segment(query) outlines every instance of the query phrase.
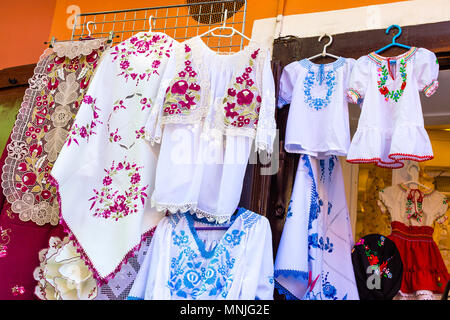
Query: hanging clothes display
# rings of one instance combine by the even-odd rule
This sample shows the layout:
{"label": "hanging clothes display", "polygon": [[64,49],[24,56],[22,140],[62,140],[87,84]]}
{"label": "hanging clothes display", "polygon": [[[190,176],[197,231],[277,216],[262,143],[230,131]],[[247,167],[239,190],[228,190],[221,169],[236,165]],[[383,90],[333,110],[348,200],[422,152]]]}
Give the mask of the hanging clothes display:
{"label": "hanging clothes display", "polygon": [[278,104],[280,108],[287,104],[290,104],[285,141],[285,148],[287,152],[308,154],[314,157],[323,158],[330,155],[345,156],[350,144],[350,135],[348,105],[345,98],[352,68],[355,63],[354,59],[340,57],[336,61],[326,64],[316,64],[306,59],[290,63],[283,70],[280,81],[280,90]]}
{"label": "hanging clothes display", "polygon": [[402,282],[403,270],[403,266],[400,254],[394,242],[388,238],[380,234],[370,234],[363,237],[356,242],[352,250],[352,261],[360,299],[363,300],[392,300],[399,291]]}
{"label": "hanging clothes display", "polygon": [[268,221],[265,217],[240,207],[237,213],[230,218],[229,227],[225,230],[210,230],[203,234],[201,230],[196,230],[201,227],[218,225],[209,222],[204,218],[200,219],[189,213],[178,213],[165,217],[158,225],[153,240],[130,292],[129,300],[156,299],[187,299],[191,300],[214,299],[236,300],[273,299],[273,265],[271,229]]}
{"label": "hanging clothes display", "polygon": [[240,199],[244,177],[253,141],[257,150],[265,150],[271,154],[276,131],[274,82],[270,64],[271,57],[268,48],[261,47],[252,41],[241,51],[228,55],[222,55],[210,49],[199,36],[186,41],[175,50],[163,76],[161,90],[145,129],[150,133],[148,139],[161,144],[152,203],[160,211],[167,210],[172,213],[189,211],[220,223],[227,221],[236,209]]}
{"label": "hanging clothes display", "polygon": [[36,282],[33,278],[33,271],[39,264],[38,251],[47,247],[50,236],[64,237],[63,227],[59,226],[59,207],[55,188],[51,186],[49,174],[68,134],[70,128],[101,55],[108,45],[105,39],[91,39],[93,40],[72,41],[55,43],[53,49],[47,49],[41,57],[29,82],[29,87],[26,92],[8,143],[2,156],[2,189],[6,198],[0,216],[0,230],[2,237],[2,253],[0,259],[0,272],[2,280],[0,284],[0,299],[33,299]]}
{"label": "hanging clothes display", "polygon": [[83,100],[73,125],[51,173],[59,192],[62,222],[99,284],[107,283],[139,248],[142,242],[153,233],[155,227],[164,214],[151,208],[149,199],[154,189],[154,179],[159,150],[159,146],[152,147],[145,139],[146,133],[144,127],[151,111],[155,107],[155,100],[164,70],[177,42],[163,33],[151,32],[141,32],[116,45],[106,52]]}
{"label": "hanging clothes display", "polygon": [[359,299],[351,258],[351,252],[353,244],[353,238],[350,224],[340,163],[336,156],[331,156],[326,159],[314,159],[307,155],[302,155],[299,162],[293,190],[283,231],[276,257],[274,274],[276,287],[280,293],[285,295],[286,299],[325,300],[355,300]]}
{"label": "hanging clothes display", "polygon": [[362,111],[359,119],[357,131],[353,137],[348,153],[347,161],[353,163],[374,163],[380,167],[393,168],[400,168],[404,166],[403,160],[425,161],[433,158],[432,147],[427,133],[425,129],[419,93],[421,90],[428,98],[436,91],[438,84],[439,65],[435,54],[424,48],[412,47],[410,50],[399,56],[388,58],[379,55],[373,52],[358,59],[352,72],[348,94],[349,101],[362,104]]}
{"label": "hanging clothes display", "polygon": [[381,201],[380,205],[383,211],[387,210],[391,217],[392,232],[389,237],[396,245],[400,253],[404,267],[402,283],[398,299],[438,299],[450,277],[439,250],[432,237],[434,222],[444,219],[448,207],[447,198],[442,194],[434,190],[424,190],[420,187],[416,189],[404,184],[390,186],[380,191],[379,196]]}

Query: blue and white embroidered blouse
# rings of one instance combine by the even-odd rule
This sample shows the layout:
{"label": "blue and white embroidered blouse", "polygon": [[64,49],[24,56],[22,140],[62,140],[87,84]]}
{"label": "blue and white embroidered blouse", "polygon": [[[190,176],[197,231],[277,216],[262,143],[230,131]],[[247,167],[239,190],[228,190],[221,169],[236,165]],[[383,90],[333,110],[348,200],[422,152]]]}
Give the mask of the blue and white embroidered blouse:
{"label": "blue and white embroidered blouse", "polygon": [[274,283],[273,274],[272,239],[270,226],[267,218],[242,208],[230,220],[229,227],[225,230],[197,230],[201,227],[210,227],[214,225],[204,218],[200,219],[189,213],[177,213],[163,218],[158,226],[144,261],[129,294],[128,300],[139,299],[151,300],[160,299],[185,299],[189,300],[212,299],[252,300],[257,299],[267,300],[273,298]]}
{"label": "blue and white embroidered blouse", "polygon": [[291,104],[288,117],[285,148],[287,152],[308,154],[312,156],[322,158],[329,155],[346,156],[350,143],[350,137],[348,107],[346,96],[350,74],[355,61],[354,59],[341,57],[332,63],[326,64],[316,64],[306,59],[293,62],[284,68],[280,81],[280,90],[278,102],[279,109],[287,104]]}

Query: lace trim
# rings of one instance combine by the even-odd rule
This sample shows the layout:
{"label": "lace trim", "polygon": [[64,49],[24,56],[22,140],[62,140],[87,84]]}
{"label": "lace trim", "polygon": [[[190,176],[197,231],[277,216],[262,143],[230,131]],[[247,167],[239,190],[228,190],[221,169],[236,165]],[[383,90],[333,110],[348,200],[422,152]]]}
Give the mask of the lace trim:
{"label": "lace trim", "polygon": [[394,298],[394,300],[440,300],[441,298],[441,294],[436,294],[429,290],[419,290],[414,293],[404,293],[400,290]]}
{"label": "lace trim", "polygon": [[99,274],[92,261],[88,254],[84,250],[77,238],[70,228],[68,224],[63,217],[61,205],[61,196],[59,190],[59,184],[56,178],[50,175],[49,179],[51,183],[56,189],[56,193],[59,206],[60,218],[60,223],[64,230],[64,232],[68,234],[69,239],[77,249],[77,253],[79,253],[81,257],[84,261],[87,266],[92,273],[99,287],[103,285],[108,283],[119,272],[124,264],[127,264],[129,259],[135,256],[136,253],[140,250],[141,246],[149,237],[153,237],[154,233],[156,229],[156,226],[149,230],[148,230],[141,234],[141,238],[138,244],[129,250],[122,259],[120,263],[116,267],[113,272],[104,277]]}
{"label": "lace trim", "polygon": [[164,116],[162,117],[160,122],[162,127],[166,124],[193,124],[200,123],[205,117],[208,110],[202,104],[202,106],[195,110],[192,114],[188,115],[176,115]]}
{"label": "lace trim", "polygon": [[384,168],[390,168],[394,169],[401,168],[404,166],[403,160],[410,160],[418,162],[421,162],[433,159],[435,157],[432,155],[426,155],[422,156],[409,154],[396,153],[394,154],[388,154],[388,158],[392,160],[392,162],[387,162],[382,160],[378,157],[370,158],[366,158],[346,159],[347,162],[355,164],[366,163],[373,163],[378,166]]}
{"label": "lace trim", "polygon": [[284,295],[287,301],[288,300],[301,300],[294,295],[287,289],[283,286],[276,280],[274,280],[275,284],[275,288],[279,293],[280,295]]}
{"label": "lace trim", "polygon": [[69,59],[73,59],[78,56],[83,55],[87,56],[92,53],[92,51],[96,50],[105,45],[107,40],[108,39],[104,38],[99,39],[93,39],[77,41],[57,42],[54,45],[53,50],[59,58],[68,57]]}
{"label": "lace trim", "polygon": [[190,214],[195,214],[197,218],[202,219],[200,218],[205,218],[206,220],[210,222],[214,222],[218,224],[221,224],[229,222],[231,217],[232,217],[233,213],[227,215],[217,214],[217,215],[209,213],[203,210],[197,208],[194,213],[192,210]]}
{"label": "lace trim", "polygon": [[191,212],[195,211],[197,207],[197,203],[174,204],[160,203],[155,201],[153,197],[151,199],[151,206],[156,208],[158,212],[162,212],[167,211],[172,214],[188,212],[188,211]]}
{"label": "lace trim", "polygon": [[[35,68],[33,76],[29,81],[29,88],[27,88],[13,128],[11,134],[11,142],[7,145],[8,155],[5,161],[1,178],[3,192],[11,206],[13,212],[17,213],[22,221],[32,221],[39,225],[47,224],[58,225],[58,207],[54,193],[47,178],[68,134],[67,130],[71,125],[86,88],[100,58],[100,54],[90,57],[84,56],[80,59],[63,64],[64,61],[58,60],[57,54],[52,49],[46,49]],[[77,45],[77,41],[64,42],[64,46]]]}

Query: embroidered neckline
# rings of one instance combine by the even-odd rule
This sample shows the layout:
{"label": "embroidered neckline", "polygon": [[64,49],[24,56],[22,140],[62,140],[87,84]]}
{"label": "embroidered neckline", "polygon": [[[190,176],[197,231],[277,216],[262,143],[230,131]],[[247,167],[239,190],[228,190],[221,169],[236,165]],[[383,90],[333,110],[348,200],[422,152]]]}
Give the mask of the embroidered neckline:
{"label": "embroidered neckline", "polygon": [[406,89],[407,81],[406,64],[406,60],[402,58],[400,61],[400,65],[399,70],[401,77],[402,81],[400,89],[394,90],[390,90],[386,85],[389,76],[393,81],[395,85],[396,77],[394,80],[394,73],[391,68],[390,61],[392,60],[388,60],[388,67],[385,65],[380,65],[377,70],[378,72],[379,80],[377,81],[378,89],[381,95],[385,96],[385,101],[391,99],[397,102],[403,94],[405,87]]}
{"label": "embroidered neckline", "polygon": [[344,65],[346,61],[346,58],[340,57],[335,61],[330,63],[322,64],[313,63],[313,62],[306,58],[299,61],[298,61],[300,65],[309,70],[309,69],[313,67],[318,69],[320,68],[324,68],[333,67],[334,70],[336,70]]}
{"label": "embroidered neckline", "polygon": [[[417,222],[421,222],[424,214],[423,209],[423,203],[424,197],[429,195],[435,190],[427,190],[419,185],[418,188],[408,188],[405,184],[401,183],[399,186],[403,191],[407,192],[406,208],[407,218],[409,219],[414,218]],[[421,191],[425,189],[427,193],[425,191]]]}
{"label": "embroidered neckline", "polygon": [[383,61],[392,60],[399,60],[403,58],[406,62],[407,61],[417,52],[418,48],[416,47],[411,47],[408,51],[402,54],[395,56],[389,57],[385,57],[378,54],[374,52],[371,52],[368,56],[370,59],[379,65],[381,65]]}
{"label": "embroidered neckline", "polygon": [[210,224],[219,225],[216,223],[210,223],[207,219],[203,218],[198,218],[194,215],[189,212],[182,213],[188,224],[191,233],[197,245],[197,247],[203,257],[206,259],[213,257],[219,244],[223,242],[228,233],[232,230],[232,227],[237,218],[245,211],[248,211],[244,208],[240,208],[237,213],[230,218],[230,223],[228,228],[222,236],[217,242],[213,249],[208,251],[205,247],[205,243],[200,239],[194,225],[194,221],[196,221],[207,224],[212,225]]}
{"label": "embroidered neckline", "polygon": [[428,195],[434,192],[436,190],[434,189],[427,189],[419,185],[417,188],[411,188],[404,183],[400,183],[399,186],[402,190],[407,191],[408,191],[412,189],[417,189],[421,191],[424,195]]}

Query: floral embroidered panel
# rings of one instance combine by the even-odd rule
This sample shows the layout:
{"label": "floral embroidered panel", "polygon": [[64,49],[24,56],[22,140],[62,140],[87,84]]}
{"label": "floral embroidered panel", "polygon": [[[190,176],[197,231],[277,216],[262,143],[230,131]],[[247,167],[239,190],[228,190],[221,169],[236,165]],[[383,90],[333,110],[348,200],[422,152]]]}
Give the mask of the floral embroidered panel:
{"label": "floral embroidered panel", "polygon": [[59,219],[59,206],[57,200],[56,189],[50,185],[49,175],[67,136],[74,119],[82,102],[84,94],[103,52],[107,48],[106,39],[95,39],[91,40],[55,43],[54,49],[48,49],[42,56],[35,69],[34,75],[29,81],[29,87],[26,92],[11,135],[11,141],[6,147],[8,153],[2,173],[2,187],[13,212],[23,221],[32,221],[40,226],[49,223],[57,226]]}
{"label": "floral embroidered panel", "polygon": [[152,234],[156,225],[164,214],[151,207],[149,199],[153,192],[156,166],[159,153],[158,147],[150,145],[145,139],[146,135],[145,125],[153,108],[163,74],[173,49],[177,44],[173,39],[162,33],[141,32],[110,48],[104,55],[82,101],[73,124],[51,173],[52,183],[58,189],[61,205],[61,221],[99,285],[106,284],[135,253],[141,243]]}

